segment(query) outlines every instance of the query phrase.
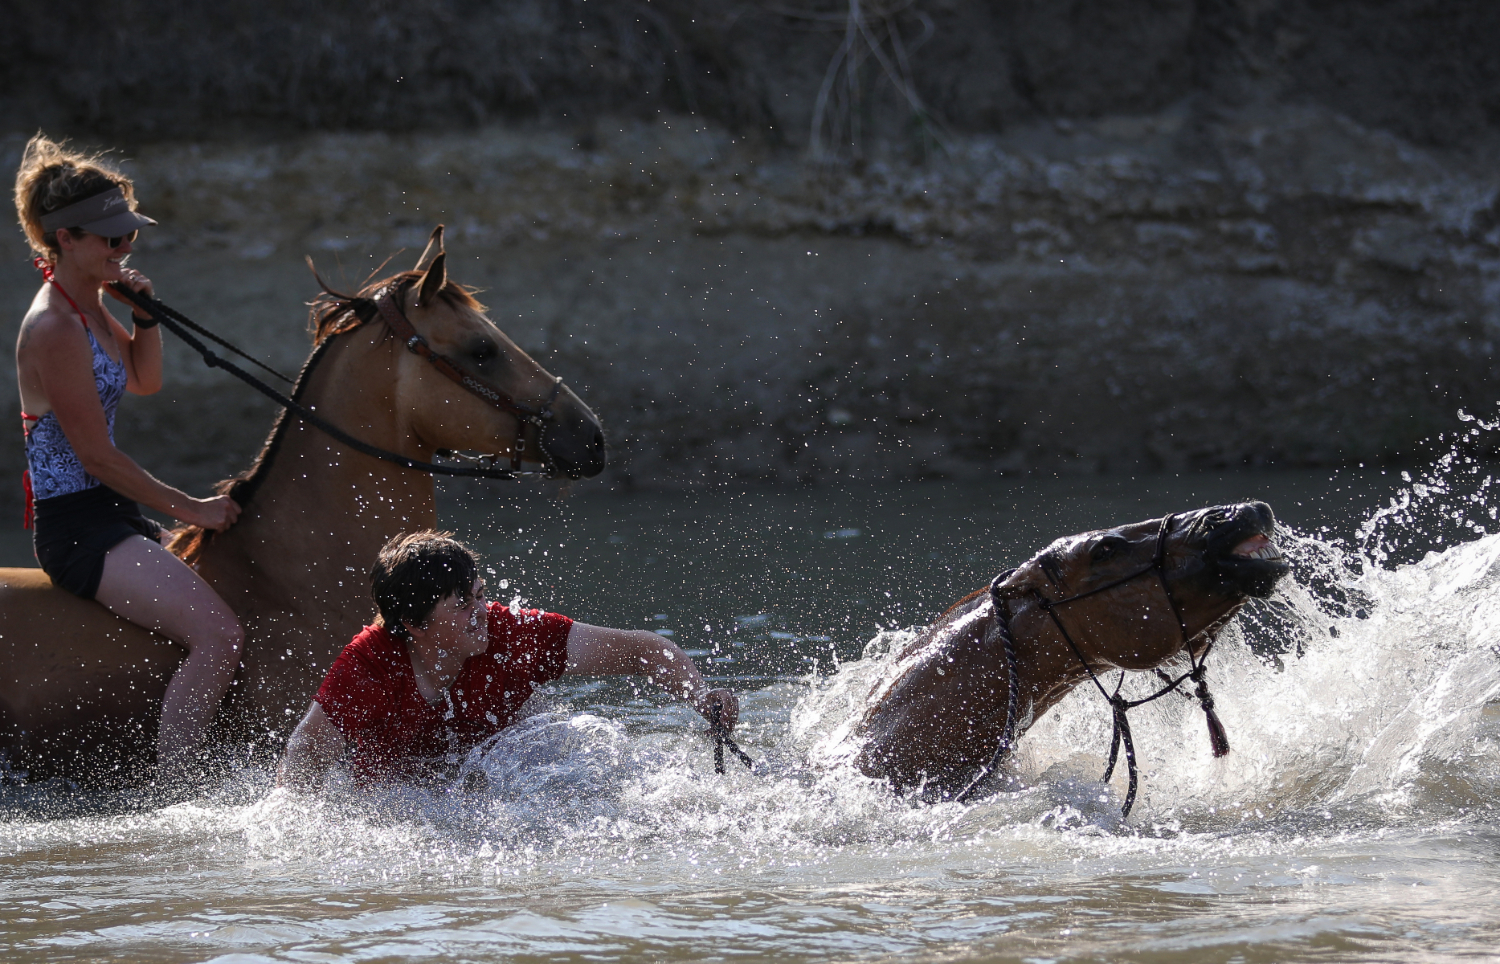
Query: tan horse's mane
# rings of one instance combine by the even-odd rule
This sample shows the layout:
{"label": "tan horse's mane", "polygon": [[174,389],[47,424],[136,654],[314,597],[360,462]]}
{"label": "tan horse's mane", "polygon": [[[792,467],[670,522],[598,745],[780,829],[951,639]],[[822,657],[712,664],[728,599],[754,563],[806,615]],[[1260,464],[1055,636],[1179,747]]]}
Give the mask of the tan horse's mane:
{"label": "tan horse's mane", "polygon": [[[419,282],[425,275],[421,270],[401,272],[366,284],[353,296],[330,288],[319,278],[322,291],[310,304],[309,322],[314,348],[303,364],[291,393],[293,401],[299,401],[307,383],[335,337],[356,330],[378,316],[373,303],[389,292],[399,299],[411,284]],[[243,509],[247,508],[269,472],[292,418],[284,407],[278,413],[266,441],[250,466],[238,475],[220,482],[214,487],[217,494],[227,494]],[[215,533],[194,524],[175,531],[170,549],[189,564],[195,563]],[[439,291],[439,298],[453,308],[483,311],[484,307],[469,288],[448,282]]]}

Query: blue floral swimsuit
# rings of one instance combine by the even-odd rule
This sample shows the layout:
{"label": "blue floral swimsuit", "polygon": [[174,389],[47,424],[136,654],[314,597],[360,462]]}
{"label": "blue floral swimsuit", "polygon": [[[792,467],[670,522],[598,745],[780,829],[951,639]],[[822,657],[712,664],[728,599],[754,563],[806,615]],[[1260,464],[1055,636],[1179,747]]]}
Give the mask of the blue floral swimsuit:
{"label": "blue floral swimsuit", "polygon": [[[92,599],[97,592],[107,553],[122,541],[136,534],[156,540],[162,527],[142,515],[139,506],[88,474],[52,411],[39,417],[23,414],[26,429],[25,448],[28,466],[28,503],[34,497],[34,551],[41,566],[55,584],[79,596]],[[83,320],[92,350],[92,367],[96,387],[106,418],[112,443],[116,410],[125,392],[128,378],[124,359],[112,360]]]}
{"label": "blue floral swimsuit", "polygon": [[[26,433],[25,450],[34,498],[40,501],[100,486],[101,482],[87,474],[52,411],[31,420],[35,422]],[[126,391],[127,375],[124,359],[113,361],[90,329],[85,328],[93,353],[92,367],[95,384],[106,417],[111,443],[118,404]]]}

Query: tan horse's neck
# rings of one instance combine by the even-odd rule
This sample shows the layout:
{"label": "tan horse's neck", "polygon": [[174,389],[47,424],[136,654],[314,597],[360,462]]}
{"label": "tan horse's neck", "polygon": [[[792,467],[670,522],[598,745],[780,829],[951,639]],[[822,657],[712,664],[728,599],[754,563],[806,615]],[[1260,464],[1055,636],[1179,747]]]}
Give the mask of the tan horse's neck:
{"label": "tan horse's neck", "polygon": [[[262,644],[247,646],[245,673],[250,692],[314,692],[335,655],[373,614],[366,572],[381,545],[393,535],[437,523],[432,477],[353,452],[316,429],[294,419],[285,426],[279,444],[258,469],[259,482],[238,525],[207,540],[194,559],[197,568],[240,615],[250,636]],[[424,460],[432,453],[404,421],[403,384],[397,344],[380,326],[370,325],[336,337],[307,375],[301,401],[334,424],[373,445]],[[251,714],[272,709],[251,704]]]}
{"label": "tan horse's neck", "polygon": [[[341,554],[359,541],[378,547],[384,539],[375,530],[389,526],[431,525],[435,520],[434,489],[431,477],[423,472],[403,469],[353,451],[289,414],[290,423],[248,507],[245,520],[204,548],[205,558],[224,543],[292,528],[308,547],[331,540]],[[406,408],[397,401],[404,389],[397,360],[398,345],[378,326],[371,325],[336,337],[307,379],[301,398],[304,405],[356,437],[375,446],[415,458],[431,457],[431,450],[422,446],[402,417]],[[318,559],[301,560],[316,565]]]}

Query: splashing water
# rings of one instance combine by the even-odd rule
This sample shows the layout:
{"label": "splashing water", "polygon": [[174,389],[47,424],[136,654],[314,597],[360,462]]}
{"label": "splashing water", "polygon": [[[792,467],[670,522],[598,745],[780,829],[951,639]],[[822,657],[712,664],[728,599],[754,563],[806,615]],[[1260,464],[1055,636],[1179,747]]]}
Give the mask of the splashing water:
{"label": "splashing water", "polygon": [[[583,691],[562,689],[537,713],[476,749],[449,783],[371,791],[343,785],[315,798],[266,789],[265,774],[247,773],[216,797],[147,814],[0,823],[0,839],[13,869],[76,854],[74,879],[105,878],[161,921],[129,925],[104,910],[74,926],[29,912],[12,872],[0,903],[11,921],[33,914],[35,929],[11,924],[12,944],[43,960],[52,939],[101,950],[108,932],[192,959],[221,954],[417,957],[638,959],[746,954],[803,960],[836,956],[1229,959],[1238,954],[1359,959],[1482,951],[1500,931],[1500,911],[1455,909],[1497,891],[1492,802],[1500,785],[1500,537],[1490,533],[1492,482],[1457,448],[1363,521],[1350,540],[1284,528],[1277,538],[1294,569],[1271,599],[1251,602],[1215,645],[1209,672],[1234,751],[1215,761],[1195,701],[1168,697],[1133,711],[1142,793],[1129,821],[1118,817],[1125,776],[1100,783],[1112,727],[1107,706],[1090,687],[1080,687],[1025,733],[1009,766],[1017,788],[968,805],[913,806],[851,770],[849,732],[915,627],[877,632],[860,659],[744,692],[740,743],[759,761],[755,772],[712,773],[700,721],[678,706],[654,706],[608,717],[570,707]],[[143,896],[186,889],[198,902],[185,912]],[[1449,538],[1420,558],[1412,551],[1436,519]],[[227,894],[258,894],[264,909],[240,915]],[[134,854],[129,871],[111,871],[111,854]],[[1125,685],[1143,694],[1152,684],[1144,673]]]}
{"label": "splashing water", "polygon": [[[859,661],[749,695],[745,743],[766,759],[756,774],[719,778],[705,772],[702,750],[662,734],[638,739],[604,718],[558,711],[532,718],[474,751],[463,776],[483,774],[485,790],[468,792],[465,828],[485,841],[520,840],[566,852],[623,856],[656,845],[778,866],[792,853],[826,860],[829,844],[912,842],[1032,824],[1049,827],[1084,826],[1123,834],[1224,833],[1241,826],[1373,823],[1397,827],[1407,820],[1457,817],[1488,804],[1500,779],[1500,715],[1488,705],[1500,697],[1500,610],[1500,535],[1488,535],[1388,571],[1377,564],[1390,557],[1379,537],[1409,539],[1411,526],[1448,487],[1420,481],[1360,528],[1358,548],[1285,529],[1279,539],[1296,573],[1270,601],[1252,602],[1216,645],[1211,665],[1217,704],[1235,748],[1229,758],[1213,759],[1196,702],[1168,698],[1136,710],[1132,718],[1143,767],[1138,811],[1127,824],[1117,818],[1123,774],[1110,787],[1098,782],[1112,729],[1107,707],[1089,687],[1080,687],[1025,734],[1011,767],[1024,789],[969,806],[911,807],[850,769],[851,732],[873,690],[918,628],[878,632]],[[1144,695],[1155,682],[1143,674],[1126,683]],[[429,801],[427,815],[445,808]]]}

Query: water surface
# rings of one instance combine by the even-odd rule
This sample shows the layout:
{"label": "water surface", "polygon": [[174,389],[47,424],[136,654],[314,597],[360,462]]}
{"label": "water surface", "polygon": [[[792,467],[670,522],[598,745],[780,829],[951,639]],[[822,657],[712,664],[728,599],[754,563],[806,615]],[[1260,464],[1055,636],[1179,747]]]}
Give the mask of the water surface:
{"label": "water surface", "polygon": [[[0,798],[0,932],[9,960],[276,961],[369,960],[884,960],[1369,961],[1489,956],[1500,934],[1494,794],[1500,781],[1499,538],[1472,529],[1489,523],[1489,484],[1456,461],[1409,485],[1393,474],[1271,473],[571,497],[502,487],[489,499],[446,500],[445,519],[484,552],[497,591],[599,623],[670,631],[715,676],[744,693],[743,743],[762,766],[716,777],[692,714],[631,682],[582,680],[549,693],[531,717],[473,755],[464,786],[365,793],[339,786],[319,798],[270,791],[266,773],[245,769],[208,797],[162,809],[56,815],[56,789],[7,785]],[[1100,784],[1110,719],[1098,695],[1079,690],[1029,732],[1013,764],[1026,789],[970,805],[909,806],[855,773],[810,765],[885,665],[886,653],[947,604],[1061,534],[1249,496],[1268,499],[1290,529],[1280,540],[1296,567],[1274,599],[1252,605],[1212,656],[1213,690],[1235,752],[1215,762],[1195,703],[1163,699],[1132,716],[1142,759],[1142,794],[1128,822],[1117,816],[1123,781]]]}

